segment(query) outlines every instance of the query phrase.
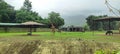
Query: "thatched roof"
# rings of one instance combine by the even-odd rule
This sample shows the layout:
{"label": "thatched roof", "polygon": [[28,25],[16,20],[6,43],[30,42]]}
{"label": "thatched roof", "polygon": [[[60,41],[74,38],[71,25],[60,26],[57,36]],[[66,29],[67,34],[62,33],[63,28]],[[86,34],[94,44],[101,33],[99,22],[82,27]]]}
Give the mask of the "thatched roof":
{"label": "thatched roof", "polygon": [[23,25],[44,25],[44,24],[31,21],[27,21],[29,22],[20,23]]}
{"label": "thatched roof", "polygon": [[96,19],[93,21],[120,21],[120,17],[105,17],[103,18]]}

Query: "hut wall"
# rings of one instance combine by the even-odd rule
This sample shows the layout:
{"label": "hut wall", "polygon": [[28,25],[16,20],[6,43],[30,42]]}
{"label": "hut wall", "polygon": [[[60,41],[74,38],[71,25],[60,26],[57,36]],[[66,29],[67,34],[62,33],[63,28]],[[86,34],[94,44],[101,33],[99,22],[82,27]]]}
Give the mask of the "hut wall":
{"label": "hut wall", "polygon": [[74,32],[84,32],[84,29],[81,27],[69,27],[65,28],[62,28],[63,31],[67,31]]}

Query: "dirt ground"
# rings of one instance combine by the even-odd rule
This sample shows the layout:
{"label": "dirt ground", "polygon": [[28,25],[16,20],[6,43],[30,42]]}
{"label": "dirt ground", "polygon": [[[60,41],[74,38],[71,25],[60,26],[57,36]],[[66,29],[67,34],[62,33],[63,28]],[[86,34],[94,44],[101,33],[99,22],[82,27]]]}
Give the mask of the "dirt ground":
{"label": "dirt ground", "polygon": [[28,41],[24,40],[20,41],[18,40],[9,42],[2,40],[0,40],[0,54],[93,54],[97,51],[102,50],[107,52],[105,53],[111,52],[115,50],[119,50],[120,49],[120,45],[117,43],[103,43],[92,41],[88,41],[80,39],[68,39],[66,40],[30,40]]}

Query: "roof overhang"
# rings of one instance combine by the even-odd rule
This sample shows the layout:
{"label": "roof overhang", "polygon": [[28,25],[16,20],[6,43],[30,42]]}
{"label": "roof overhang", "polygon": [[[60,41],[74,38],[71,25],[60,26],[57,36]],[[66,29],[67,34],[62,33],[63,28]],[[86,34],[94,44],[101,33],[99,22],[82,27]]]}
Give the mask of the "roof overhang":
{"label": "roof overhang", "polygon": [[45,25],[45,24],[34,22],[26,22],[24,23],[0,23],[0,27],[41,27]]}
{"label": "roof overhang", "polygon": [[105,17],[103,18],[96,19],[93,21],[120,21],[120,17]]}

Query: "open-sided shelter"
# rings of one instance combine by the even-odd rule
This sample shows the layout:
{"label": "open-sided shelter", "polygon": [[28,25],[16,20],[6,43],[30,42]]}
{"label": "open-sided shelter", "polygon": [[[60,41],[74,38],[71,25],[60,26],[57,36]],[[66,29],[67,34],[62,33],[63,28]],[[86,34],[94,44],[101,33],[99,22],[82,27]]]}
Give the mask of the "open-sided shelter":
{"label": "open-sided shelter", "polygon": [[102,21],[100,22],[104,21],[108,21],[109,23],[109,30],[107,32],[111,30],[110,27],[111,29],[110,25],[111,27],[111,22],[114,21],[120,21],[120,17],[105,17],[103,18],[95,19],[94,22]]}
{"label": "open-sided shelter", "polygon": [[21,23],[21,25],[25,27],[30,28],[29,31],[28,35],[32,35],[32,28],[36,28],[42,26],[44,26],[44,24],[31,21],[28,22]]}
{"label": "open-sided shelter", "polygon": [[6,32],[7,32],[8,28],[10,27],[14,27],[27,28],[31,28],[29,30],[29,34],[27,35],[32,35],[32,28],[36,28],[44,26],[44,24],[31,21],[27,21],[29,22],[21,23],[0,23],[0,27],[4,27]]}

